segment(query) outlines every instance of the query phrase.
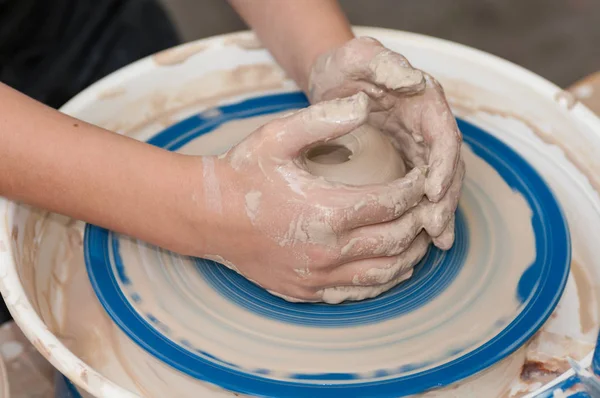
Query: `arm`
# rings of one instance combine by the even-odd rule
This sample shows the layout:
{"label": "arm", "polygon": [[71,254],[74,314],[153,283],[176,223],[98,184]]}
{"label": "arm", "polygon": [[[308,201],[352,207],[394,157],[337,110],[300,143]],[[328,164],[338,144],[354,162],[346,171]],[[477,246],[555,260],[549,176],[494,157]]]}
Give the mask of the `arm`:
{"label": "arm", "polygon": [[289,76],[295,80],[300,88],[306,92],[308,88],[308,77],[312,66],[319,55],[338,47],[350,40],[354,37],[348,21],[335,0],[262,0],[258,2],[250,0],[229,0],[230,4],[254,31],[262,42],[270,51]]}
{"label": "arm", "polygon": [[[190,158],[172,153],[105,130],[70,117],[45,106],[0,83],[0,195],[40,207],[139,238],[167,248],[184,250],[176,240],[183,231],[190,231],[190,217],[184,210],[189,209],[192,196],[191,188],[202,178],[202,164]],[[185,181],[195,175],[195,181]],[[200,197],[197,203],[203,203]],[[200,170],[189,170],[196,167]]]}

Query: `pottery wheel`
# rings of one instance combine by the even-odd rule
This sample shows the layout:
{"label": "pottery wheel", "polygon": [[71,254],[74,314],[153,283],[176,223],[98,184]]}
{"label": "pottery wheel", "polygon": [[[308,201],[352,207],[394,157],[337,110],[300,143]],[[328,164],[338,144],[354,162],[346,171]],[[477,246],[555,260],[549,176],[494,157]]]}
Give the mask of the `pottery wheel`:
{"label": "pottery wheel", "polygon": [[[85,254],[88,273],[97,297],[113,320],[127,335],[149,353],[189,376],[238,392],[262,396],[332,396],[360,396],[383,397],[415,394],[434,387],[445,386],[481,371],[515,351],[537,331],[554,309],[566,284],[570,261],[570,240],[565,218],[554,196],[537,172],[505,144],[474,125],[458,120],[464,139],[464,158],[468,170],[456,219],[456,244],[446,253],[433,248],[417,266],[412,278],[374,299],[335,305],[290,303],[271,295],[224,266],[202,259],[183,257],[88,224],[85,236]],[[211,109],[177,123],[151,138],[148,142],[170,150],[191,153],[220,153],[228,148],[217,145],[215,137],[228,135],[238,140],[267,118],[308,105],[304,96],[298,92],[259,97]]]}

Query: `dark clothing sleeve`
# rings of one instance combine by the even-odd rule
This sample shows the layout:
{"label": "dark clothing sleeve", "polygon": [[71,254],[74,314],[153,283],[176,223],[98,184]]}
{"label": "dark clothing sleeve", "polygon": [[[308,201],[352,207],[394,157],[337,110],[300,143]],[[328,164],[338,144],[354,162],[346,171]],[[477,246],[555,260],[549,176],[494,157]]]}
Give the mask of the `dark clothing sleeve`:
{"label": "dark clothing sleeve", "polygon": [[179,42],[178,35],[167,15],[156,0],[0,0],[0,80],[18,90],[55,108],[59,107],[80,91],[102,77],[138,59],[175,45]]}

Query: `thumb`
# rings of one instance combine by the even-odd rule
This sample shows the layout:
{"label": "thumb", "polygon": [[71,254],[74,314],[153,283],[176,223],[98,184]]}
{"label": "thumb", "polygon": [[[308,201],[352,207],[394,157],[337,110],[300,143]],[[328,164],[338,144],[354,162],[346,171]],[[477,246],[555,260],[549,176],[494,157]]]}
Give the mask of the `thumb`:
{"label": "thumb", "polygon": [[350,97],[321,102],[270,123],[266,130],[265,139],[271,141],[270,152],[281,159],[297,157],[309,146],[335,139],[348,133],[365,123],[368,118],[371,107],[369,96],[361,92]]}
{"label": "thumb", "polygon": [[368,65],[368,74],[373,83],[377,85],[396,92],[410,94],[414,94],[425,90],[425,80],[423,72],[417,69],[413,68],[405,57],[387,49],[380,52],[372,58]]}

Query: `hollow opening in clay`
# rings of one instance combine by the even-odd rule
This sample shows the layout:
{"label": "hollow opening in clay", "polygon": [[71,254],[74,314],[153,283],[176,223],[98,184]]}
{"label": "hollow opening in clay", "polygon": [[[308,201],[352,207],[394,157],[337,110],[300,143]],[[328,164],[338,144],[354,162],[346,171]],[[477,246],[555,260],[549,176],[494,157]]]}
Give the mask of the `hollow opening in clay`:
{"label": "hollow opening in clay", "polygon": [[318,146],[307,151],[306,158],[311,161],[320,164],[339,164],[347,162],[353,154],[351,150],[344,146],[336,144],[326,144]]}

